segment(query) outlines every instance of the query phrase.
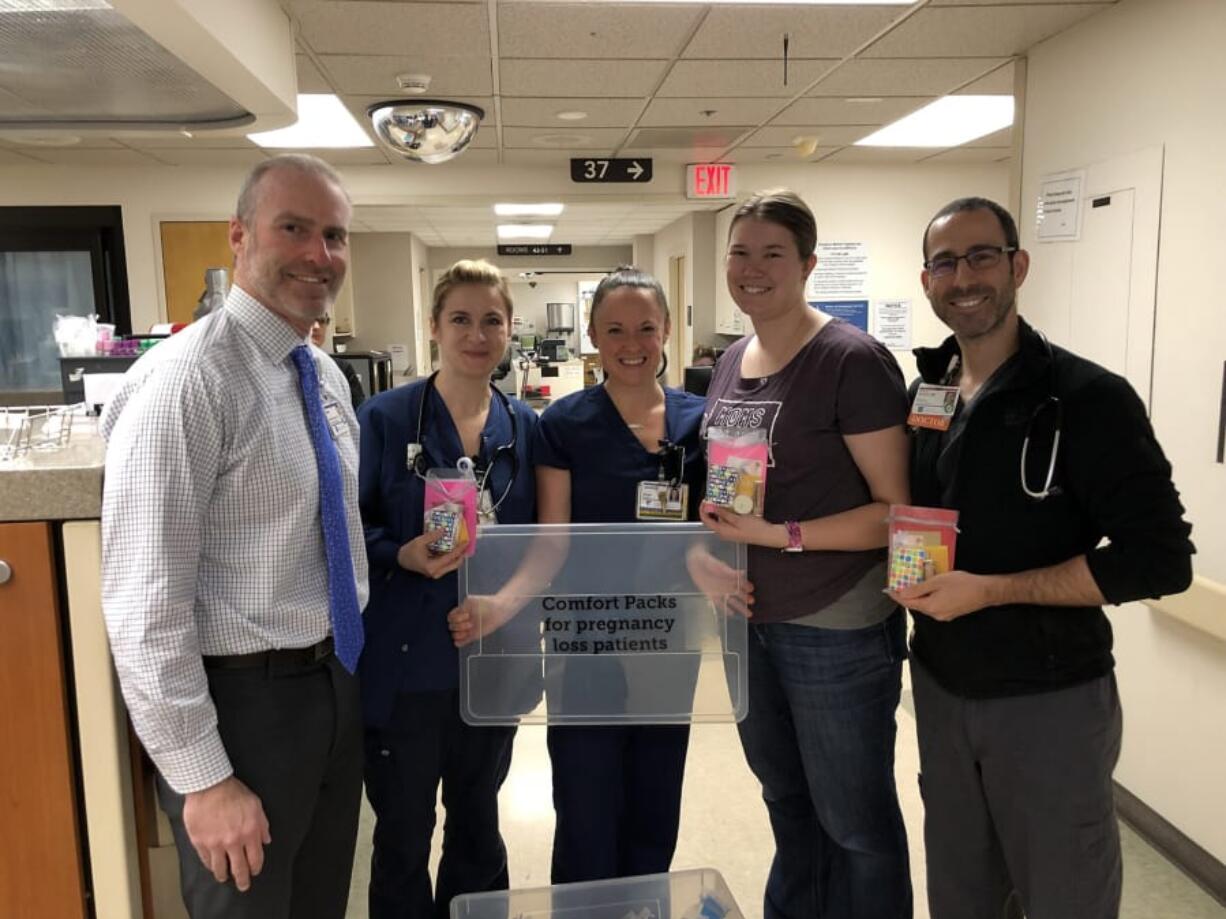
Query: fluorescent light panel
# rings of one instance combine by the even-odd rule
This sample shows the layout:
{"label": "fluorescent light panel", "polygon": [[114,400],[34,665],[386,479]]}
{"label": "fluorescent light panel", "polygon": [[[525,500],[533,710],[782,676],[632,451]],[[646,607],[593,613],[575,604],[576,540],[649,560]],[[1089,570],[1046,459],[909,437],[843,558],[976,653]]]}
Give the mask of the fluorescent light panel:
{"label": "fluorescent light panel", "polygon": [[298,122],[283,129],[246,135],[254,143],[265,148],[350,148],[373,147],[374,143],[337,97],[332,94],[298,94],[297,99]]}
{"label": "fluorescent light panel", "polygon": [[56,12],[69,12],[112,9],[111,4],[105,0],[0,0],[0,14],[9,13]]}
{"label": "fluorescent light panel", "polygon": [[499,239],[548,239],[554,230],[554,224],[502,224],[497,226],[497,234]]}
{"label": "fluorescent light panel", "polygon": [[495,203],[494,208],[495,214],[499,216],[558,216],[564,211],[564,204],[560,203]]}
{"label": "fluorescent light panel", "polygon": [[996,95],[954,95],[941,98],[856,142],[856,146],[936,148],[954,147],[1011,126],[1014,118],[1014,100],[1012,96]]}
{"label": "fluorescent light panel", "polygon": [[[777,6],[829,5],[854,5],[865,6],[870,5],[909,6],[915,0],[633,0],[634,3],[677,3],[732,4],[743,5],[766,4]],[[599,0],[608,3],[624,3],[628,0]],[[556,3],[564,0],[555,0]]]}

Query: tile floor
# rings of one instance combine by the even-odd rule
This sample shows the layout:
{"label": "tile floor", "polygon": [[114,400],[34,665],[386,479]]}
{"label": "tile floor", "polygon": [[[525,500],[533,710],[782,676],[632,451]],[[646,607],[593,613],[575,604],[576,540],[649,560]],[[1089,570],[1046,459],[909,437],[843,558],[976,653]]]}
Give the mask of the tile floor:
{"label": "tile floor", "polygon": [[[713,867],[720,870],[747,919],[762,919],[762,891],[773,848],[768,820],[758,786],[745,763],[734,725],[697,725],[692,730],[684,791],[682,826],[673,868]],[[548,886],[553,818],[548,757],[543,727],[522,727],[517,736],[511,772],[501,794],[503,829],[509,853],[512,887]],[[1217,903],[1127,827],[1122,827],[1125,868],[1122,919],[1226,919],[1226,908]],[[917,919],[927,919],[922,838],[922,807],[917,787],[918,759],[914,719],[908,691],[898,715],[897,782],[909,836]],[[369,870],[371,813],[364,807],[347,919],[368,919],[365,893]],[[436,851],[442,833],[436,830]]]}

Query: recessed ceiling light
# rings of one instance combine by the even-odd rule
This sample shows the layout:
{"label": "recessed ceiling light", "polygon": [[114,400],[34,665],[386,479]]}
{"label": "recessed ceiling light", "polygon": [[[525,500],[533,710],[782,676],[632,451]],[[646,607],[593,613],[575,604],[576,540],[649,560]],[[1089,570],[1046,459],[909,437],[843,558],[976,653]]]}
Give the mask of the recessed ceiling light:
{"label": "recessed ceiling light", "polygon": [[954,147],[1010,126],[1013,122],[1014,101],[1012,96],[992,95],[961,95],[944,97],[918,110],[856,142],[856,146],[902,147]]}
{"label": "recessed ceiling light", "polygon": [[505,203],[498,203],[493,206],[495,214],[501,216],[558,216],[564,211],[564,203],[531,203],[527,204]]}
{"label": "recessed ceiling light", "polygon": [[575,110],[556,112],[556,117],[561,120],[568,121],[577,121],[582,120],[588,117],[588,113],[583,111]]}
{"label": "recessed ceiling light", "polygon": [[277,130],[246,135],[253,143],[265,148],[348,148],[373,147],[374,143],[362,128],[359,123],[334,94],[298,94],[297,99],[298,121],[293,125]]}
{"label": "recessed ceiling light", "polygon": [[554,228],[553,224],[502,224],[497,226],[497,234],[499,239],[547,239],[552,233]]}

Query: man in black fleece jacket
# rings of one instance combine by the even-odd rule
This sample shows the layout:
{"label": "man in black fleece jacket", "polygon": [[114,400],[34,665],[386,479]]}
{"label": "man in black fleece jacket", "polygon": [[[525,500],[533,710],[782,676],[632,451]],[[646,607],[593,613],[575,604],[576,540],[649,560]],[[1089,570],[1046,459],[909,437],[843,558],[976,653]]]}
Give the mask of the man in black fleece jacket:
{"label": "man in black fleece jacket", "polygon": [[920,749],[929,903],[932,919],[984,919],[1025,914],[1038,919],[1113,919],[1118,916],[1122,871],[1111,779],[1121,742],[1121,713],[1113,670],[1111,627],[1101,606],[1183,592],[1191,580],[1190,527],[1141,401],[1126,380],[1051,343],[1018,317],[1015,295],[1030,267],[1011,215],[995,202],[972,197],[952,202],[935,215],[925,232],[923,284],[935,313],[955,333],[938,348],[916,350],[922,388],[929,404],[944,404],[942,393],[958,393],[954,413],[912,433],[912,502],[960,511],[956,569],[894,594],[916,615],[911,664]]}

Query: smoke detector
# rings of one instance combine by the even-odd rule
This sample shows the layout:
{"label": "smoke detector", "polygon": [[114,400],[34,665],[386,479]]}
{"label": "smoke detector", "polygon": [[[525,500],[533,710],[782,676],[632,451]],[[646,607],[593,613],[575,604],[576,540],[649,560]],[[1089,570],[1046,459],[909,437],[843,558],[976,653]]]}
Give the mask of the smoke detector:
{"label": "smoke detector", "polygon": [[400,90],[408,94],[419,95],[427,92],[432,79],[431,75],[423,74],[401,74],[396,76],[396,83]]}

